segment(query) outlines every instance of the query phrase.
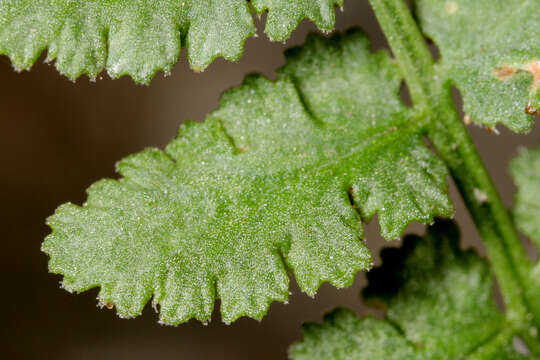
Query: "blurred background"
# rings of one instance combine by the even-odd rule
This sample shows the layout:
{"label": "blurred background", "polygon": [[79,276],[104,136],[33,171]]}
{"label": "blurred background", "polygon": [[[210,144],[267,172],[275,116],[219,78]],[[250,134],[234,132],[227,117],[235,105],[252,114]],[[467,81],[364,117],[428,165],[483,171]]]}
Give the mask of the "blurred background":
{"label": "blurred background", "polygon": [[[301,323],[308,321],[320,321],[323,314],[337,306],[348,306],[361,315],[372,312],[362,304],[359,294],[365,283],[365,275],[360,273],[352,287],[339,290],[325,284],[315,298],[306,297],[293,283],[293,292],[288,305],[274,304],[262,322],[244,318],[231,325],[224,325],[215,311],[212,323],[206,326],[194,321],[177,327],[158,326],[157,316],[149,305],[137,319],[122,320],[112,311],[96,308],[97,289],[75,296],[59,288],[60,277],[47,272],[47,258],[40,250],[41,241],[49,232],[44,220],[62,203],[69,201],[80,204],[86,199],[85,188],[102,177],[114,177],[114,163],[121,158],[149,146],[163,147],[176,135],[179,125],[186,120],[203,120],[206,114],[216,108],[220,94],[225,90],[241,83],[246,73],[259,72],[274,79],[275,70],[284,64],[283,49],[303,43],[306,34],[317,29],[310,23],[304,21],[286,44],[271,43],[261,30],[258,37],[247,40],[244,56],[237,64],[218,60],[202,74],[195,74],[187,66],[184,54],[169,78],[159,73],[149,86],[135,85],[129,77],[114,81],[105,77],[94,84],[83,78],[74,83],[59,75],[54,68],[40,60],[30,72],[15,73],[7,57],[0,57],[0,115],[3,125],[0,134],[0,186],[2,243],[0,267],[2,286],[0,309],[2,316],[2,333],[0,339],[0,352],[12,359],[286,359],[288,346],[301,337]],[[521,146],[540,144],[539,128],[526,135],[515,135],[501,128],[499,136],[471,125],[470,131],[506,203],[510,206],[515,189],[507,172],[507,164]],[[361,26],[372,39],[372,48],[376,50],[388,47],[366,0],[347,0],[343,12],[337,10],[337,29],[342,30],[352,26]],[[456,204],[456,218],[462,229],[464,247],[475,246],[483,253],[477,233],[454,188],[451,194]],[[372,220],[367,229],[368,246],[373,250],[377,265],[379,249],[384,246],[399,246],[399,242],[385,243],[377,234],[377,222]],[[409,232],[423,233],[423,226],[411,225]],[[258,23],[259,30],[264,26],[264,16]]]}

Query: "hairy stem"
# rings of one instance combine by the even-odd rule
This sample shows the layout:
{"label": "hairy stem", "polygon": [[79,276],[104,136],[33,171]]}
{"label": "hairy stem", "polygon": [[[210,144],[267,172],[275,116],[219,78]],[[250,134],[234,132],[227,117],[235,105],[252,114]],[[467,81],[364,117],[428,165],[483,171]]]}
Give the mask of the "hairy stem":
{"label": "hairy stem", "polygon": [[440,104],[428,132],[429,137],[441,157],[445,161],[482,238],[499,283],[508,312],[509,321],[514,319],[518,322],[523,322],[529,312],[524,304],[524,293],[522,285],[530,273],[531,263],[524,250],[520,239],[501,199],[464,125],[456,112],[450,97],[450,87],[445,85],[446,96]]}
{"label": "hairy stem", "polygon": [[428,121],[427,134],[441,157],[445,161],[460,192],[483,239],[494,272],[497,277],[507,310],[508,321],[518,327],[526,326],[530,317],[522,285],[530,275],[531,262],[527,256],[513,223],[467,131],[456,110],[451,97],[450,85],[442,82],[435,74],[433,59],[417,26],[404,0],[369,0],[372,6],[406,80],[418,116]]}
{"label": "hairy stem", "polygon": [[370,0],[371,5],[394,54],[405,77],[410,94],[415,106],[426,106],[430,103],[429,99],[431,93],[433,73],[433,59],[415,22],[411,15],[407,6],[403,0]]}

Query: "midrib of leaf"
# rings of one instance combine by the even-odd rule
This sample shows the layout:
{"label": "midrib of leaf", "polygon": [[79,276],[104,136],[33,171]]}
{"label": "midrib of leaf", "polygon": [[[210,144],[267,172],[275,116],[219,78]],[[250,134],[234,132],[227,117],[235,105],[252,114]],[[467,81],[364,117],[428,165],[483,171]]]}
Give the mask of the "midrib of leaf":
{"label": "midrib of leaf", "polygon": [[[484,339],[480,340],[476,346],[472,348],[465,354],[459,359],[477,359],[475,355],[487,347],[491,344],[496,344],[512,338],[515,334],[511,325],[503,321],[498,328],[493,330],[491,333],[487,334]],[[385,318],[384,320],[390,325],[402,336],[405,341],[410,347],[414,349],[418,349],[419,345],[409,338],[407,333],[403,329],[400,325],[391,319]],[[420,353],[419,352],[419,356],[424,354]],[[512,329],[512,331],[508,331],[508,329]],[[502,336],[503,341],[500,340]],[[474,324],[470,326],[475,326]]]}
{"label": "midrib of leaf", "polygon": [[[425,129],[420,117],[415,118],[413,114],[403,107],[400,111],[387,116],[395,121],[388,127],[380,127],[368,133],[362,132],[356,137],[350,135],[346,136],[329,136],[327,135],[348,130],[325,123],[315,115],[304,100],[304,95],[297,86],[293,86],[295,93],[304,112],[314,124],[314,128],[317,132],[310,144],[319,148],[318,154],[323,160],[303,164],[296,166],[297,173],[305,173],[305,176],[314,175],[317,171],[332,168],[339,169],[344,161],[349,160],[369,148],[370,152],[378,152],[404,137],[409,136],[420,136]],[[233,157],[251,157],[252,154],[249,149],[246,151],[237,145],[234,138],[228,131],[223,121],[218,117],[214,117],[219,123],[223,131],[236,151]],[[342,154],[327,155],[335,149],[335,144],[351,144],[350,150]],[[294,171],[288,169],[284,171],[272,172],[265,172],[265,176],[272,176],[281,177],[286,173],[294,175]],[[171,161],[176,162],[174,158],[167,154]],[[287,79],[294,85],[294,80]],[[364,120],[358,117],[359,122]],[[362,131],[368,130],[362,127]]]}
{"label": "midrib of leaf", "polygon": [[[299,164],[295,169],[287,169],[274,172],[267,170],[262,174],[247,172],[244,177],[253,179],[253,175],[260,179],[271,178],[296,180],[316,176],[320,170],[333,170],[336,178],[341,177],[341,182],[344,186],[344,192],[350,185],[351,179],[341,174],[344,163],[359,155],[367,149],[372,153],[378,153],[404,137],[411,136],[420,136],[423,128],[419,121],[409,118],[394,124],[390,127],[377,129],[360,138],[355,138],[350,136],[336,137],[329,137],[325,134],[334,134],[337,127],[322,123],[307,109],[306,104],[302,102],[303,109],[315,124],[318,131],[312,143],[321,145],[317,153],[322,156],[320,161]],[[221,119],[214,118],[218,123],[236,151],[230,158],[232,164],[224,163],[222,158],[214,160],[215,165],[210,165],[211,161],[204,161],[208,166],[223,175],[225,167],[245,164],[245,160],[240,159],[244,157],[252,157],[250,151],[244,151],[236,145],[233,137],[228,132]],[[346,153],[333,155],[328,154],[335,149],[333,145],[343,143],[355,144]],[[164,153],[171,162],[177,166],[177,160],[166,151]],[[395,118],[404,117],[404,112],[395,113]],[[139,189],[132,184],[125,184],[134,190]],[[227,180],[234,182],[235,176],[230,175]],[[297,96],[302,96],[296,87]],[[416,202],[416,207],[421,208]],[[351,138],[357,140],[351,142]]]}
{"label": "midrib of leaf", "polygon": [[[423,127],[416,121],[409,120],[385,129],[382,128],[372,132],[368,136],[364,136],[358,141],[354,141],[354,144],[348,152],[334,156],[323,156],[321,161],[310,162],[310,163],[298,165],[294,172],[290,169],[282,170],[275,172],[265,172],[264,176],[288,177],[283,174],[290,174],[292,175],[305,172],[305,176],[313,175],[320,170],[331,168],[340,168],[342,164],[345,160],[349,160],[369,148],[370,151],[377,152],[390,145],[397,140],[396,137],[407,135],[420,136]],[[351,136],[328,138],[323,135],[330,129],[325,125],[319,125],[320,132],[317,137],[320,141],[314,139],[313,143],[323,144],[318,154],[322,155],[327,154],[334,148],[331,146],[325,147],[324,145],[343,142],[351,143]],[[250,151],[244,151],[234,143],[234,139],[228,132],[221,119],[215,118],[220,124],[225,134],[231,140],[231,144],[236,151],[231,158],[251,157]],[[305,104],[302,104],[306,113],[315,124],[319,124],[318,120],[305,108]],[[177,161],[169,153],[165,152],[168,159],[176,165]],[[219,159],[218,164],[223,164],[222,159]],[[401,112],[395,116],[404,116]],[[241,160],[233,160],[236,162],[241,162]],[[223,166],[218,166],[215,168],[220,168]]]}
{"label": "midrib of leaf", "polygon": [[[500,342],[504,342],[510,340],[514,335],[514,330],[512,327],[512,325],[505,322],[503,322],[498,329],[494,329],[492,333],[488,334],[484,340],[480,341],[478,345],[470,350],[464,356],[465,360],[470,358],[475,359],[475,354],[479,353],[482,349],[487,347],[491,344],[496,344]],[[508,331],[509,328],[512,331]]]}
{"label": "midrib of leaf", "polygon": [[[495,329],[490,333],[486,335],[484,339],[479,342],[476,346],[472,348],[465,354],[459,359],[475,359],[474,355],[492,343],[497,343],[500,336],[504,336],[505,339],[513,336],[513,333],[506,330],[511,327],[508,323],[502,322],[499,328]],[[417,350],[419,345],[409,338],[408,335],[398,323],[388,318],[383,319],[390,325],[402,336],[405,341],[410,347]],[[474,324],[470,326],[475,326]]]}
{"label": "midrib of leaf", "polygon": [[[334,159],[330,159],[322,162],[317,166],[312,166],[312,172],[326,168],[327,168],[340,163],[358,154],[366,149],[368,145],[373,145],[369,148],[376,150],[388,146],[391,141],[396,141],[390,136],[392,135],[396,136],[398,129],[397,125],[386,130],[379,131],[372,134],[370,136],[363,139],[348,152],[342,155],[338,156]],[[419,128],[416,126],[404,126],[400,129],[403,133],[408,134],[404,131],[408,128]],[[380,140],[376,143],[374,142],[376,139]]]}

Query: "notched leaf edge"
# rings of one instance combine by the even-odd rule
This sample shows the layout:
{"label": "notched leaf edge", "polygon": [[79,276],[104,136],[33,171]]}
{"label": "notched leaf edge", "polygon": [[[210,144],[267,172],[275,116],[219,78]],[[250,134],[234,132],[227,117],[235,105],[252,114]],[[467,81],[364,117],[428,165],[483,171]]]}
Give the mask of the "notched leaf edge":
{"label": "notched leaf edge", "polygon": [[[304,18],[310,20],[322,31],[327,33],[333,30],[335,23],[335,7],[343,7],[343,0],[330,0],[326,3],[316,2],[298,4],[285,2],[265,4],[265,0],[257,1],[235,0],[229,4],[235,25],[234,34],[226,34],[232,29],[219,29],[219,39],[213,39],[214,44],[209,47],[208,29],[201,31],[199,23],[197,39],[192,42],[192,13],[201,12],[197,4],[182,3],[163,10],[163,14],[152,8],[154,19],[145,18],[147,8],[141,12],[141,19],[137,19],[124,8],[117,9],[113,6],[98,4],[100,0],[72,12],[74,16],[66,15],[70,11],[53,4],[42,12],[41,17],[50,15],[51,19],[38,19],[45,24],[26,24],[16,16],[24,18],[25,14],[18,14],[20,9],[13,10],[8,2],[0,7],[0,24],[4,21],[5,29],[0,29],[0,54],[8,57],[15,71],[30,70],[41,55],[46,52],[45,63],[53,64],[60,73],[73,81],[85,74],[92,82],[101,78],[104,70],[113,80],[128,75],[137,83],[148,85],[158,72],[162,70],[167,77],[179,59],[182,47],[188,47],[187,59],[193,71],[197,73],[203,72],[215,59],[220,58],[235,62],[241,58],[246,40],[256,34],[253,16],[267,14],[265,32],[271,41],[285,41]],[[145,32],[159,33],[158,38],[150,42],[146,38],[136,42],[131,39],[130,48],[121,49],[141,28],[142,24],[132,25],[139,21],[145,24]],[[133,7],[142,6],[160,8],[160,3],[140,4],[135,1]],[[269,22],[274,16],[277,20],[288,22],[287,26],[278,26]],[[92,21],[78,18],[88,13],[93,8]],[[120,13],[111,18],[111,12],[124,11],[129,14]],[[112,32],[117,33],[112,42]],[[62,24],[52,26],[55,21]],[[164,19],[156,22],[161,15]]]}
{"label": "notched leaf edge", "polygon": [[494,70],[494,76],[498,79],[503,81],[511,78],[520,72],[527,72],[531,74],[532,80],[530,87],[528,104],[526,105],[525,112],[530,115],[535,115],[540,116],[540,60],[534,60],[523,65],[505,65],[498,67]]}
{"label": "notched leaf edge", "polygon": [[[47,241],[43,245],[42,250],[51,256],[51,260],[49,264],[51,272],[64,274],[64,287],[69,291],[85,291],[91,288],[100,286],[101,290],[99,294],[100,304],[108,308],[115,307],[121,317],[133,317],[139,314],[149,300],[153,297],[153,302],[154,307],[160,306],[160,302],[165,294],[156,292],[164,286],[155,283],[161,281],[158,277],[163,276],[157,271],[151,281],[152,292],[147,289],[139,296],[144,297],[141,304],[137,304],[132,308],[125,308],[114,300],[114,286],[109,286],[107,291],[104,290],[102,282],[94,283],[89,286],[85,283],[84,288],[76,284],[76,278],[71,279],[61,267],[56,267],[51,248]],[[210,141],[215,135],[214,131],[209,131],[211,127],[216,127],[220,130],[220,134],[225,138],[225,142],[229,144],[230,150],[233,156],[242,156],[250,152],[249,147],[241,145],[235,144],[233,136],[228,133],[226,128],[221,120],[217,117],[210,115],[204,123],[187,123],[181,127],[179,139],[187,137],[190,132],[200,137],[210,136]],[[256,319],[262,318],[266,313],[270,304],[274,301],[286,301],[288,297],[289,279],[287,275],[286,287],[277,292],[274,292],[274,297],[268,295],[264,302],[264,306],[253,309],[248,308],[243,310],[231,313],[224,313],[222,301],[222,317],[225,322],[231,322],[242,316],[249,316]],[[188,320],[191,318],[195,318],[203,322],[209,320],[216,300],[219,297],[215,278],[209,278],[213,285],[208,291],[212,294],[212,301],[197,306],[204,306],[204,311],[200,308],[194,306],[190,313],[180,319],[175,319],[169,320],[163,316],[163,311],[160,311],[160,316],[163,323],[175,325]],[[298,104],[303,107],[307,106],[302,101],[298,84],[294,85],[286,76],[276,81],[270,81],[260,76],[248,76],[243,83],[244,90],[232,89],[226,92],[222,98],[222,103],[225,97],[231,97],[237,91],[241,92],[250,89],[245,83],[249,83],[255,89],[263,85],[277,86],[280,82],[283,91],[283,84],[290,84],[284,88],[288,88],[294,91]],[[350,267],[347,271],[347,278],[335,280],[320,278],[315,286],[303,290],[310,294],[314,294],[319,287],[324,282],[329,282],[338,287],[342,287],[350,285],[358,271],[364,269],[368,269],[372,266],[369,251],[366,256],[357,268]],[[351,186],[342,189],[344,202],[348,203],[359,218],[357,223],[360,223],[361,215],[354,203],[351,203],[351,198],[355,195],[350,192]],[[145,152],[155,153],[156,157],[166,156],[168,162],[176,162],[175,157],[167,150],[164,152],[157,149],[149,149]],[[284,271],[291,272],[291,267],[285,259],[287,252],[281,247],[277,249]],[[446,172],[439,168],[435,169],[428,169],[426,176],[437,178],[446,179]],[[436,204],[442,208],[436,207],[440,215],[449,215],[453,214],[453,209],[449,203],[445,203],[444,205]],[[392,138],[397,137],[396,128],[393,126],[383,131],[385,135],[393,135]],[[409,218],[409,223],[413,221],[430,222],[435,215],[431,214],[429,219],[422,217],[417,219],[413,218]],[[447,183],[445,179],[442,183],[436,183],[446,195],[447,192]],[[49,219],[49,224],[53,229],[53,235],[56,231],[54,221],[56,215]],[[73,211],[78,207],[67,204],[60,208],[70,208],[66,211]],[[304,108],[309,118],[316,123],[316,119]],[[404,229],[404,224],[399,225],[395,224],[400,232]],[[219,141],[215,139],[210,142],[218,146]],[[117,180],[112,180],[112,182],[122,183],[124,178]],[[95,184],[89,189],[93,189],[99,184],[105,183],[103,181]],[[356,32],[347,34],[350,36],[359,36]],[[408,139],[408,132],[401,135]],[[137,157],[133,155],[124,160]],[[370,141],[366,138],[366,144]],[[336,40],[340,37],[336,35]],[[429,171],[434,171],[434,173],[429,173]],[[398,89],[396,86],[396,95]],[[295,274],[297,279],[300,278]],[[259,301],[258,305],[262,305]],[[440,173],[442,170],[444,174]]]}

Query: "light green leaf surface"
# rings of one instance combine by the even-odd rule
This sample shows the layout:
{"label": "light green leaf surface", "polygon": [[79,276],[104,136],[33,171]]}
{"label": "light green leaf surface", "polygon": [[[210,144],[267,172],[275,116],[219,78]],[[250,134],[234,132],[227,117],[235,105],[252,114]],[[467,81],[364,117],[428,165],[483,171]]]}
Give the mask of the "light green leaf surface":
{"label": "light green leaf surface", "polygon": [[453,210],[447,195],[446,168],[425,146],[419,129],[408,117],[408,109],[400,103],[398,94],[401,78],[396,67],[385,52],[372,55],[366,38],[359,31],[327,40],[314,36],[309,37],[305,48],[292,51],[276,83],[257,76],[248,77],[243,85],[225,93],[218,110],[210,114],[204,123],[187,123],[181,127],[179,136],[163,150],[149,149],[120,161],[117,168],[122,178],[101,180],[90,187],[87,201],[82,207],[71,204],[62,205],[48,221],[53,231],[44,241],[43,250],[50,256],[49,271],[64,275],[63,286],[70,291],[81,291],[100,286],[99,299],[104,304],[115,305],[121,317],[137,316],[151,297],[160,308],[161,322],[176,324],[195,318],[204,321],[210,318],[215,299],[220,298],[223,321],[230,322],[244,315],[261,319],[272,301],[287,299],[289,288],[288,270],[293,273],[301,289],[313,295],[323,281],[341,287],[351,284],[357,271],[371,267],[371,257],[363,242],[361,222],[378,213],[382,234],[388,239],[395,239],[411,221],[431,222],[435,215],[452,216]]}
{"label": "light green leaf surface", "polygon": [[526,235],[540,247],[540,223],[538,220],[540,217],[540,148],[532,149],[526,149],[524,148],[516,158],[511,162],[511,172],[518,190],[516,194],[515,203],[514,214],[517,224]]}
{"label": "light green leaf surface", "polygon": [[84,74],[94,78],[105,69],[114,78],[129,74],[136,82],[148,83],[159,69],[169,73],[178,60],[181,48],[187,46],[189,62],[194,70],[203,71],[217,56],[230,60],[238,60],[242,54],[244,41],[256,33],[250,9],[251,5],[258,14],[268,11],[266,31],[271,39],[285,41],[303,18],[308,18],[315,22],[321,30],[332,31],[335,19],[334,6],[343,6],[343,0],[259,0],[249,3],[245,0],[118,0],[2,0],[0,4],[0,54],[8,55],[16,69],[30,69],[43,51],[47,50],[47,61],[56,60],[55,65],[60,72],[73,80]]}
{"label": "light green leaf surface", "polygon": [[385,305],[387,309],[386,320],[380,320],[370,317],[360,319],[350,311],[339,309],[326,316],[323,324],[308,324],[304,326],[304,339],[291,348],[291,357],[296,360],[339,360],[352,359],[356,360],[389,359],[401,360],[446,359],[504,360],[522,358],[512,347],[513,337],[504,321],[504,315],[499,312],[493,299],[493,282],[488,265],[472,251],[463,252],[459,249],[458,230],[453,222],[436,222],[425,237],[413,236],[406,237],[402,248],[386,248],[381,254],[384,264],[368,273],[369,285],[363,293],[369,301]]}
{"label": "light green leaf surface", "polygon": [[417,15],[426,34],[434,40],[440,51],[441,59],[439,70],[441,77],[450,79],[462,93],[465,113],[472,121],[492,127],[500,123],[517,132],[528,131],[532,125],[532,114],[540,114],[540,19],[539,14],[540,0],[417,0]]}
{"label": "light green leaf surface", "polygon": [[[540,247],[540,225],[539,221],[540,217],[540,148],[534,149],[522,149],[519,155],[511,163],[510,169],[518,190],[515,196],[514,218],[517,226],[537,247]],[[526,290],[532,294],[529,298],[536,299],[540,299],[540,262],[537,262],[531,272],[529,281],[525,284]],[[540,319],[540,300],[529,304],[533,311],[536,319]]]}

